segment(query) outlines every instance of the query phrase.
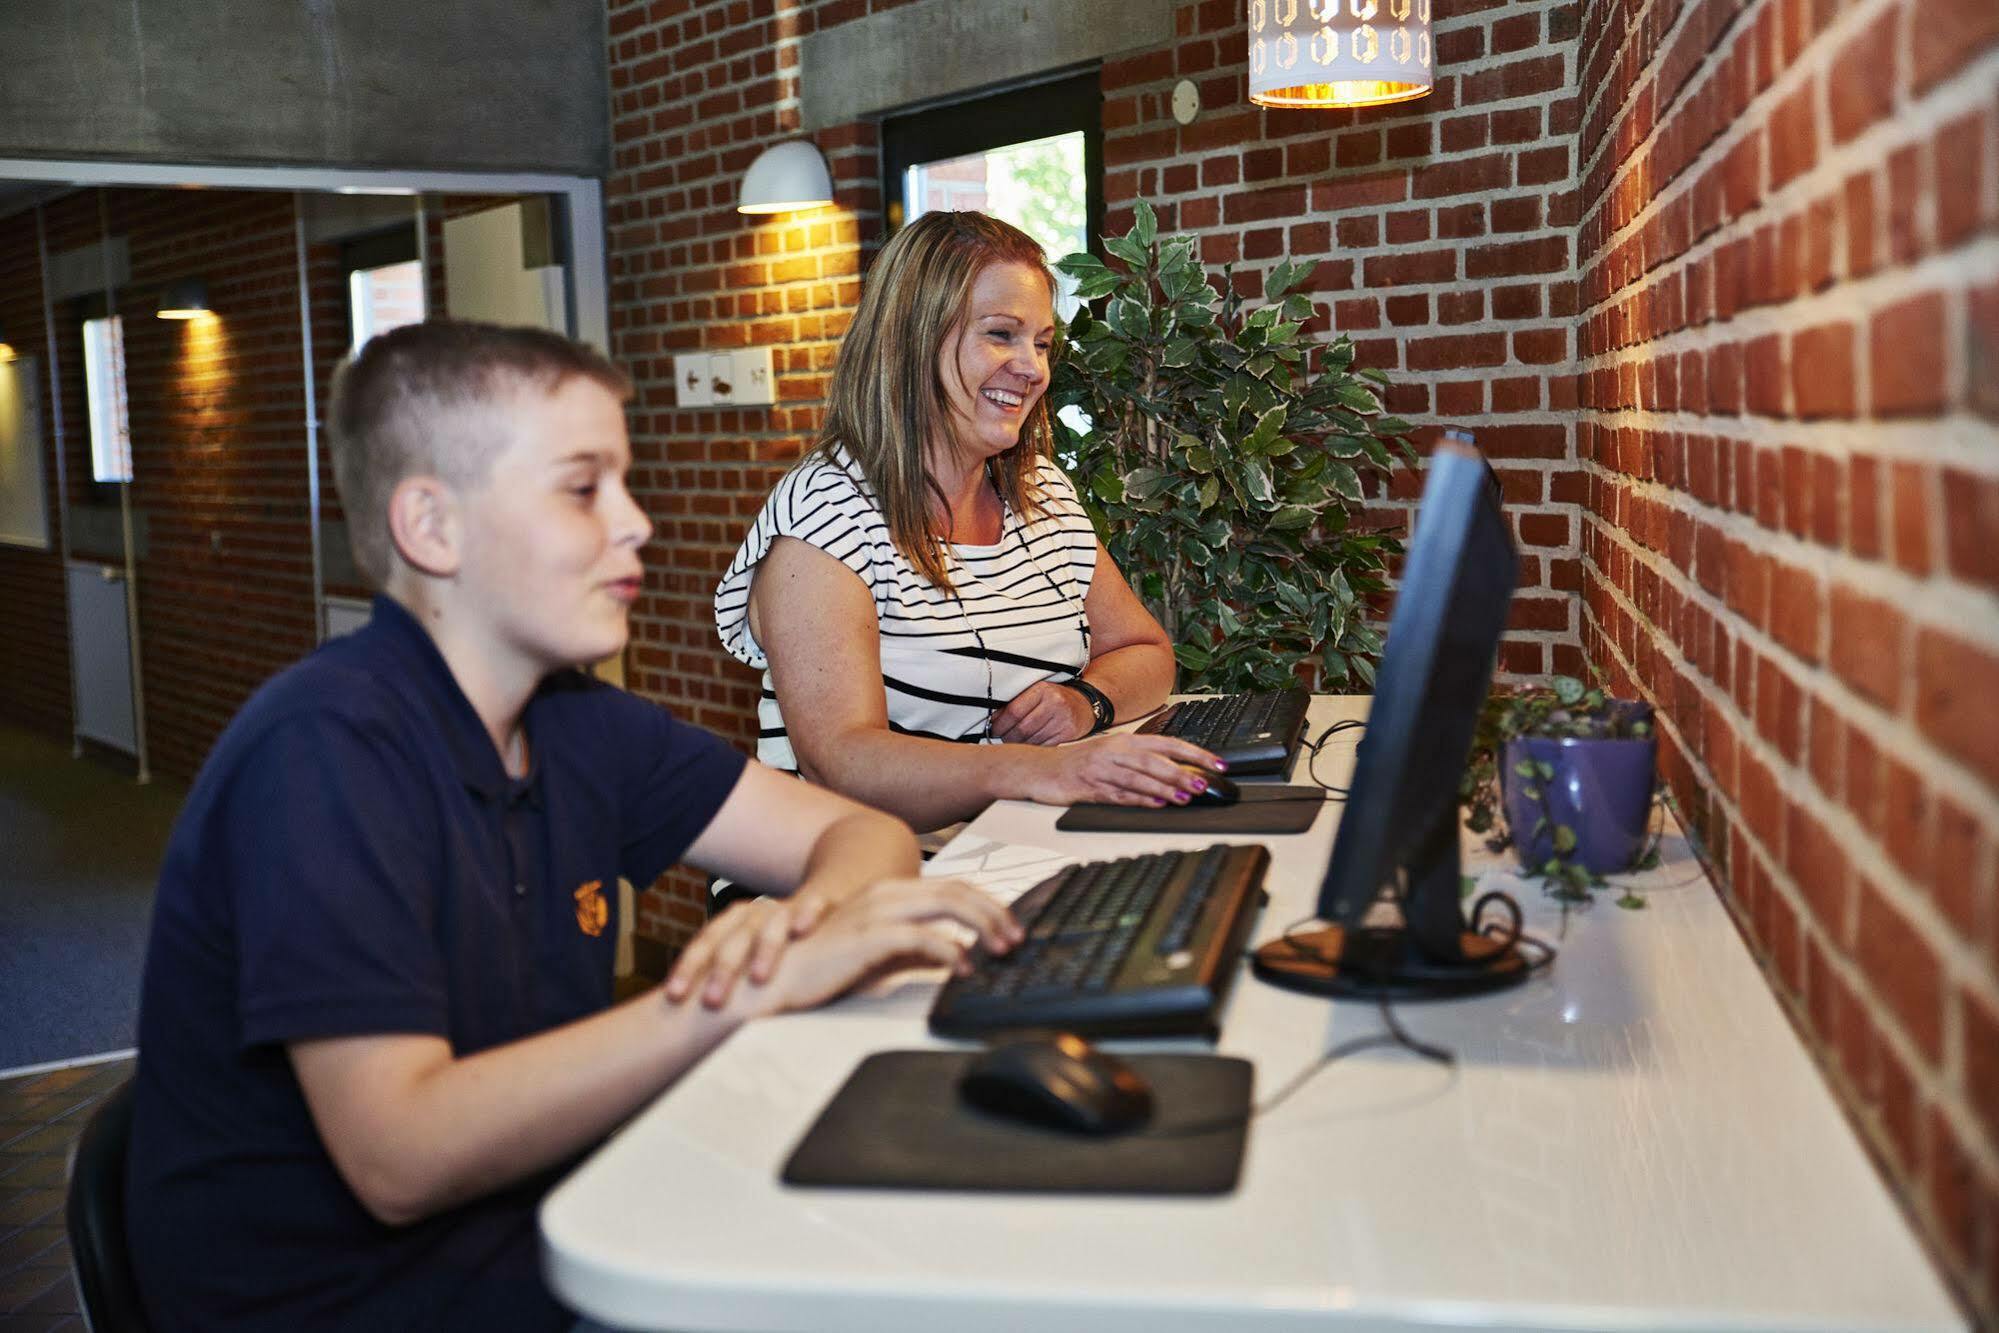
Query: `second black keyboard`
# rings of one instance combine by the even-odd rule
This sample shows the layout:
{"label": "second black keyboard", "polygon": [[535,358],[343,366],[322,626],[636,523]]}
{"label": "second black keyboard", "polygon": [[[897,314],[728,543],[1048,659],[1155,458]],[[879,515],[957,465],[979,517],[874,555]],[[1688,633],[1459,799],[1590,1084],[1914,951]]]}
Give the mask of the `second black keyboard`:
{"label": "second black keyboard", "polygon": [[1303,734],[1310,695],[1301,688],[1240,693],[1185,701],[1170,705],[1139,726],[1140,733],[1165,734],[1207,749],[1226,762],[1230,776],[1251,776],[1285,772]]}
{"label": "second black keyboard", "polygon": [[1055,1028],[1085,1035],[1216,1035],[1219,1007],[1239,967],[1245,939],[1265,898],[1261,883],[1270,858],[1263,846],[1216,844],[1203,850],[1170,852],[1071,866],[1028,890],[1012,906],[1028,937],[1004,956],[973,951],[973,972],[947,981],[930,1013],[931,1030],[945,1036],[971,1036],[1024,1028]]}

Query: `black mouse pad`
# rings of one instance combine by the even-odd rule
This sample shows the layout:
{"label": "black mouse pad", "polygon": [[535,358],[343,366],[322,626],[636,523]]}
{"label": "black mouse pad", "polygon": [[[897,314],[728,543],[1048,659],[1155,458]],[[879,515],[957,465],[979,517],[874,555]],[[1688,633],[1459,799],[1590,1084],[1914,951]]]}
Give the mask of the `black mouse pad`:
{"label": "black mouse pad", "polygon": [[1233,805],[1170,805],[1160,808],[1088,803],[1071,806],[1056,822],[1057,830],[1087,832],[1126,832],[1286,834],[1302,833],[1310,827],[1326,803],[1324,790],[1315,786],[1264,785],[1241,783],[1239,800]]}
{"label": "black mouse pad", "polygon": [[865,1058],[831,1099],[785,1164],[780,1177],[786,1184],[859,1188],[1163,1195],[1217,1195],[1232,1192],[1238,1179],[1251,1107],[1253,1068],[1247,1060],[1209,1055],[1134,1055],[1123,1058],[1153,1087],[1154,1109],[1148,1123],[1110,1136],[1078,1134],[1000,1118],[960,1101],[957,1080],[980,1051],[884,1051]]}

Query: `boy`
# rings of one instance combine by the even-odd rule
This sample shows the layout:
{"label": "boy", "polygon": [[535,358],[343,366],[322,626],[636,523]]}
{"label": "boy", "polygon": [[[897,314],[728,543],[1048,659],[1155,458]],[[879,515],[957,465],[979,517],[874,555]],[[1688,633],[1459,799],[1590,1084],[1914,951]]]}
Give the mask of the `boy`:
{"label": "boy", "polygon": [[[327,645],[262,688],[219,739],[182,811],[163,868],[143,988],[127,1236],[154,1329],[540,1329],[570,1325],[540,1282],[533,1207],[558,1173],[748,1018],[817,1004],[895,960],[962,961],[957,938],[932,922],[958,921],[999,949],[1019,937],[1010,917],[965,885],[916,880],[917,848],[898,821],[746,761],[717,739],[572,669],[622,648],[650,525],[626,491],[625,377],[595,352],[539,331],[431,322],[378,336],[336,379],[329,415],[334,464],[359,569],[381,589],[368,627]],[[794,895],[720,917],[690,946],[664,990],[610,1007],[617,877],[645,884],[681,859]]]}

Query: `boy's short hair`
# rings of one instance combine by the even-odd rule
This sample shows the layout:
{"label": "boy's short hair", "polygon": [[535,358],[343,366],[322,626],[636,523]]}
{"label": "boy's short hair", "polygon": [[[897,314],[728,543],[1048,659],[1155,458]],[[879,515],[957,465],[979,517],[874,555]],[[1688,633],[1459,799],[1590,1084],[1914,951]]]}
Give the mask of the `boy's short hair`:
{"label": "boy's short hair", "polygon": [[387,507],[397,485],[409,476],[433,475],[458,488],[476,488],[509,439],[494,408],[525,388],[551,395],[574,376],[592,379],[623,401],[631,396],[631,383],[627,375],[594,349],[547,330],[459,321],[432,321],[400,327],[370,339],[358,354],[344,360],[334,376],[327,418],[332,464],[357,569],[374,588],[386,588],[394,562]]}

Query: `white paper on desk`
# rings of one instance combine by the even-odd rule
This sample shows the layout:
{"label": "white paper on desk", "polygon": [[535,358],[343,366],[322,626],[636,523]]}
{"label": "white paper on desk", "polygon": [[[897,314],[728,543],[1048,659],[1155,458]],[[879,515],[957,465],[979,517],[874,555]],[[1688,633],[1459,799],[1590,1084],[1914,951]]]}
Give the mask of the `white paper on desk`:
{"label": "white paper on desk", "polygon": [[923,877],[963,879],[1003,903],[1010,904],[1023,893],[1058,871],[1077,863],[1077,857],[1036,847],[974,837],[962,837],[922,866]]}

